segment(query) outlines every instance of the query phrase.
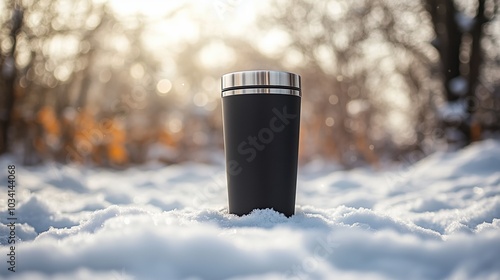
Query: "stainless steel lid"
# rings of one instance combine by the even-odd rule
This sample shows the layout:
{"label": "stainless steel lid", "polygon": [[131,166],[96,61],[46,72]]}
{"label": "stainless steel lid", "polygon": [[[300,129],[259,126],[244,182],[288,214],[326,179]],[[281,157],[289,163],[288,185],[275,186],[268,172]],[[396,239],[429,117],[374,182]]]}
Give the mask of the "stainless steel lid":
{"label": "stainless steel lid", "polygon": [[229,73],[222,76],[221,82],[222,88],[222,96],[225,96],[239,94],[289,94],[299,96],[301,96],[301,80],[299,75],[289,72],[265,70],[254,70],[250,71],[245,71]]}

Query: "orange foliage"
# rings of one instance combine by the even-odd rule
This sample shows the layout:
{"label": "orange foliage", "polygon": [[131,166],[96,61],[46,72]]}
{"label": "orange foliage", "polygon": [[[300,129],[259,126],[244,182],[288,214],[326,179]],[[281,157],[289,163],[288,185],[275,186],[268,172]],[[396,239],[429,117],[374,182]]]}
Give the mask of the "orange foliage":
{"label": "orange foliage", "polygon": [[110,160],[117,164],[123,164],[127,162],[128,158],[127,152],[125,148],[126,138],[126,133],[124,129],[113,120],[111,120],[109,124],[110,125],[106,132],[108,137],[109,141],[107,145],[107,153]]}
{"label": "orange foliage", "polygon": [[45,106],[41,108],[37,114],[37,120],[42,126],[47,133],[47,134],[55,136],[59,136],[60,134],[60,125],[53,108],[49,106]]}
{"label": "orange foliage", "polygon": [[124,164],[129,160],[125,146],[126,140],[126,131],[113,120],[108,120],[105,127],[97,123],[89,110],[83,110],[77,114],[75,121],[75,130],[74,139],[75,143],[81,143],[81,145],[76,144],[82,149],[86,145],[87,151],[96,162],[101,162],[101,157],[107,157],[112,162],[116,164]]}
{"label": "orange foliage", "polygon": [[470,127],[471,141],[473,142],[481,140],[481,135],[482,129],[481,124],[477,121],[473,120]]}
{"label": "orange foliage", "polygon": [[96,141],[100,139],[91,139],[93,135],[94,130],[98,129],[91,112],[86,110],[82,110],[82,111],[78,113],[75,119],[75,142],[77,143],[81,141],[85,141],[90,142],[94,146]]}
{"label": "orange foliage", "polygon": [[127,153],[123,145],[115,143],[110,143],[107,148],[108,154],[108,156],[113,162],[118,164],[122,164],[126,163],[127,159]]}
{"label": "orange foliage", "polygon": [[41,154],[43,154],[47,152],[47,146],[46,146],[44,141],[43,138],[39,137],[36,137],[33,141],[33,145],[36,150]]}
{"label": "orange foliage", "polygon": [[167,129],[164,129],[160,131],[159,136],[159,142],[166,146],[175,147],[178,142],[178,137],[174,137]]}

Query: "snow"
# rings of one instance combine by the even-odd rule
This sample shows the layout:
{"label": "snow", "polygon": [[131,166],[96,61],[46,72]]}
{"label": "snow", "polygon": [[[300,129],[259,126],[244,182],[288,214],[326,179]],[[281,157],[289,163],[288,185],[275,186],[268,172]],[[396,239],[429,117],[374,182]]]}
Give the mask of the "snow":
{"label": "snow", "polygon": [[[9,231],[6,220],[6,193],[0,195],[0,255],[3,263],[0,276],[4,279],[278,279],[500,279],[500,142],[489,140],[474,144],[457,153],[436,153],[412,165],[375,171],[364,167],[344,172],[337,165],[316,161],[300,169],[299,176],[296,215],[288,218],[269,209],[255,211],[247,216],[239,217],[228,214],[224,170],[223,166],[190,163],[168,166],[153,163],[120,171],[53,164],[37,167],[23,167],[17,164],[17,214],[16,273],[8,271],[5,264],[8,247],[6,242]],[[13,157],[3,156],[0,160],[2,168],[16,162]],[[0,180],[7,182],[6,173],[2,173]]]}

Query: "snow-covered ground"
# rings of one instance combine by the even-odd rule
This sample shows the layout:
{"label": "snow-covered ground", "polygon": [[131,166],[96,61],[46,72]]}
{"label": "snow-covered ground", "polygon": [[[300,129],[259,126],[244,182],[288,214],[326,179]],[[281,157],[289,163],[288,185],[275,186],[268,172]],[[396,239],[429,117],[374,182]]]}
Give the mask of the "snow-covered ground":
{"label": "snow-covered ground", "polygon": [[289,219],[271,210],[259,210],[241,218],[228,214],[224,171],[222,166],[187,164],[166,167],[154,164],[118,171],[49,164],[42,167],[23,167],[17,164],[17,214],[16,272],[7,271],[8,237],[10,231],[7,226],[7,165],[16,162],[10,157],[0,158],[2,190],[0,194],[0,260],[1,264],[0,278],[15,279],[342,279],[500,279],[500,143],[491,140],[475,144],[460,152],[435,154],[409,167],[383,171],[364,169],[341,171],[318,162],[302,167],[299,176],[296,215]]}

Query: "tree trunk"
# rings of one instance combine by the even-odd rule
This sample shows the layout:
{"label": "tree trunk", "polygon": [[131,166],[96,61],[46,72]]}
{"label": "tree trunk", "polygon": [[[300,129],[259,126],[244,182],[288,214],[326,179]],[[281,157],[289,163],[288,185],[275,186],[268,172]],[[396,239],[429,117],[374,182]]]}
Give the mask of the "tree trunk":
{"label": "tree trunk", "polygon": [[[475,93],[478,84],[480,73],[480,68],[483,62],[482,56],[481,41],[483,34],[483,26],[488,20],[485,16],[485,0],[478,0],[478,6],[475,18],[469,23],[464,15],[460,14],[452,0],[426,0],[426,8],[431,16],[436,35],[435,46],[439,51],[442,77],[446,100],[451,107],[458,107],[465,106],[463,112],[459,112],[458,118],[446,119],[446,117],[442,120],[442,124],[445,130],[450,132],[454,131],[462,134],[463,138],[461,139],[459,144],[466,145],[470,144],[477,136],[473,137],[472,129],[474,129],[473,115],[475,111],[476,104]],[[467,64],[463,68],[469,71],[461,73],[460,50],[462,46],[464,34],[468,34],[471,38],[471,43],[468,62],[461,62]],[[457,140],[447,137],[448,142],[454,142]],[[462,85],[456,86],[459,78]],[[457,88],[464,87],[457,91]]]}
{"label": "tree trunk", "polygon": [[3,111],[3,116],[0,116],[0,154],[6,153],[9,148],[9,138],[8,134],[12,119],[12,112],[14,107],[15,95],[15,85],[17,77],[17,71],[15,63],[15,55],[17,43],[17,35],[22,27],[23,15],[23,11],[19,6],[15,5],[14,8],[11,21],[11,26],[10,37],[12,41],[12,46],[10,51],[3,62],[2,69],[2,75],[5,82],[5,92],[4,99],[5,101]]}
{"label": "tree trunk", "polygon": [[[483,26],[488,21],[485,15],[485,0],[479,0],[479,3],[476,15],[474,19],[475,23],[471,31],[472,41],[469,66],[469,85],[466,96],[467,100],[467,109],[468,117],[467,121],[470,125],[469,132],[471,141],[479,140],[481,128],[478,123],[474,120],[474,115],[478,102],[475,97],[475,92],[478,85],[479,84],[480,68],[483,62],[483,56],[481,46],[481,41],[483,37]],[[472,133],[475,129],[476,133]]]}

